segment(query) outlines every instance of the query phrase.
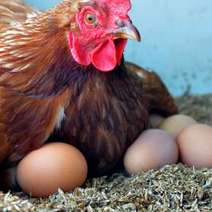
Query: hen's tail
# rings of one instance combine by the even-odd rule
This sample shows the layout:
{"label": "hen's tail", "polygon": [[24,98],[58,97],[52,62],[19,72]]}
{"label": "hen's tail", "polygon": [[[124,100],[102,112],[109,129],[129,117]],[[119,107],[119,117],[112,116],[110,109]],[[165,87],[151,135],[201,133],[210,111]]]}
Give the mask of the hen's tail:
{"label": "hen's tail", "polygon": [[10,25],[13,22],[21,22],[26,20],[28,15],[29,14],[34,13],[34,10],[29,6],[25,4],[23,0],[0,0],[0,28]]}

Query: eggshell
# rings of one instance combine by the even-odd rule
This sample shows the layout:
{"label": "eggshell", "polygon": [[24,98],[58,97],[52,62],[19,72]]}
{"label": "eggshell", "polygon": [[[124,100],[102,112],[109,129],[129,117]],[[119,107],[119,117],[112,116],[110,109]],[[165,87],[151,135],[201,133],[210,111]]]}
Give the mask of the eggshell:
{"label": "eggshell", "polygon": [[164,131],[163,130],[151,129],[153,130],[148,130],[143,133],[129,148],[126,153],[124,159],[124,164],[125,168],[130,174],[134,174],[138,173],[142,171],[146,171],[152,169],[156,169],[161,167],[165,165],[172,164],[176,163],[178,159],[178,147],[173,137]]}
{"label": "eggshell", "polygon": [[177,143],[179,144],[180,155],[182,162],[190,166],[193,166],[199,168],[205,167],[206,168],[212,168],[212,127],[207,125],[201,124],[195,124],[183,130],[181,134],[179,135],[177,139]]}
{"label": "eggshell", "polygon": [[56,192],[60,188],[66,191],[72,190],[77,187],[82,185],[85,181],[87,176],[87,164],[85,159],[81,152],[73,146],[63,143],[52,143],[46,145],[41,148],[30,153],[19,163],[17,170],[17,181],[21,188],[27,193],[34,197],[46,197]]}
{"label": "eggshell", "polygon": [[197,123],[194,119],[186,115],[180,114],[179,115],[175,115],[171,116],[163,121],[160,125],[159,128],[164,130],[170,133],[175,137],[177,137],[182,130],[185,129],[185,128]]}

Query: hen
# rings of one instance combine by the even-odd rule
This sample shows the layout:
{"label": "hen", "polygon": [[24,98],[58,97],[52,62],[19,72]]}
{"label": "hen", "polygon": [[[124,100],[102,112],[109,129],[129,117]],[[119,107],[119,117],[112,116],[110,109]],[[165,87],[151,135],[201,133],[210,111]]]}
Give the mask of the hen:
{"label": "hen", "polygon": [[16,165],[27,153],[39,147],[52,138],[71,143],[81,150],[88,160],[90,172],[97,174],[104,174],[113,169],[121,159],[127,148],[148,125],[148,117],[150,112],[159,112],[165,116],[176,113],[177,109],[172,98],[164,85],[156,74],[145,70],[135,65],[124,61],[123,52],[128,39],[140,40],[139,32],[132,23],[128,15],[131,5],[129,0],[65,0],[56,7],[45,12],[34,11],[20,0],[1,0],[0,5],[0,159],[2,166],[2,171]]}

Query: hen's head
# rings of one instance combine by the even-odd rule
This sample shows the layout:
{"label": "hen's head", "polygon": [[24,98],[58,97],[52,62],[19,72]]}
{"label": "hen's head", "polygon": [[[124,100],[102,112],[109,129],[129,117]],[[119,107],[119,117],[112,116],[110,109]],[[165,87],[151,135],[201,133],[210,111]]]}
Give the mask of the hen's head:
{"label": "hen's head", "polygon": [[77,7],[76,11],[72,17],[70,28],[67,34],[69,46],[72,55],[75,61],[83,66],[87,66],[91,64],[99,70],[104,72],[113,70],[116,66],[120,64],[124,49],[126,45],[128,39],[134,39],[140,41],[140,36],[138,30],[134,27],[128,15],[128,13],[131,7],[130,0],[73,0],[70,7]]}

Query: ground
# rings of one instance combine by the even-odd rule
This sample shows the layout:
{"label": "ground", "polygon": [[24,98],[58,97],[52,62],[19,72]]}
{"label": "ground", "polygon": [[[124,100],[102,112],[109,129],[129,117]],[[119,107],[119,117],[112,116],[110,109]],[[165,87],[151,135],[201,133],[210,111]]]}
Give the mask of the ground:
{"label": "ground", "polygon": [[[121,174],[116,174],[111,177],[107,177],[89,180],[83,188],[77,188],[74,192],[66,193],[60,190],[55,194],[46,199],[33,199],[22,193],[8,193],[6,194],[0,193],[0,211],[86,211],[90,212],[95,211],[103,211],[107,212],[118,211],[193,211],[202,211],[207,212],[212,211],[212,169],[206,169],[198,170],[186,167],[179,163],[178,165],[166,166],[159,170],[154,170],[134,176],[128,176]],[[185,96],[175,99],[182,113],[191,115],[198,121],[212,125],[212,94],[204,96]]]}

